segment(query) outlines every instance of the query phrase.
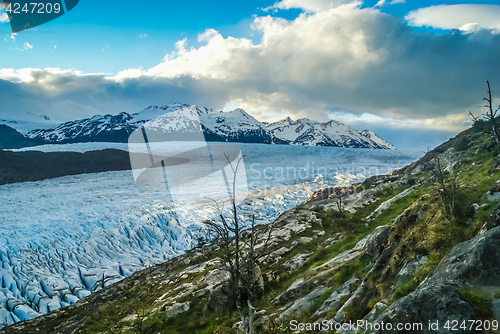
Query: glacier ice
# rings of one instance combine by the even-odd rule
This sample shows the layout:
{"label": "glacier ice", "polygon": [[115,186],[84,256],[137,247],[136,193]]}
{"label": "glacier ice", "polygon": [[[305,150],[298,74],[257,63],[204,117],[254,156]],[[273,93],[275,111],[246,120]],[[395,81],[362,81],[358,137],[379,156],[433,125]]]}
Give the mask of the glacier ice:
{"label": "glacier ice", "polygon": [[[73,303],[86,296],[139,270],[167,260],[195,246],[197,236],[203,235],[202,221],[210,217],[210,212],[197,208],[196,199],[174,206],[166,193],[142,190],[136,186],[131,170],[69,176],[41,181],[0,185],[0,219],[2,226],[0,233],[0,326],[35,317]],[[250,193],[247,200],[239,205],[242,219],[254,213],[260,223],[270,222],[283,212],[304,201],[313,190],[342,183],[359,181],[371,175],[386,173],[414,161],[423,154],[419,151],[352,149],[339,148],[252,144],[238,144],[243,152]],[[127,144],[113,143],[83,143],[81,144],[45,145],[31,149],[50,151],[84,151],[108,148],[128,149]],[[182,149],[185,143],[167,143]],[[211,185],[206,184],[206,193],[210,195]]]}

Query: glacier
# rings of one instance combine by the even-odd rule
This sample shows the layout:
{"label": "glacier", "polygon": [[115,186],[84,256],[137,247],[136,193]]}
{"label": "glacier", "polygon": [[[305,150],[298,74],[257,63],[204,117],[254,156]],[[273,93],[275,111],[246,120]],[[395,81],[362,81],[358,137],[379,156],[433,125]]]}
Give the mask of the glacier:
{"label": "glacier", "polygon": [[[203,220],[211,218],[210,212],[199,208],[195,200],[174,206],[166,193],[143,190],[135,185],[131,170],[69,176],[41,181],[0,185],[0,219],[2,226],[0,233],[0,326],[32,318],[70,304],[137,271],[165,261],[196,246],[197,237],[203,235]],[[256,215],[259,223],[271,222],[282,213],[303,202],[313,191],[325,187],[361,181],[369,176],[387,173],[417,160],[425,152],[406,150],[382,150],[255,144],[238,144],[244,156],[249,192],[248,199],[239,205],[241,218],[245,219],[249,214]],[[81,143],[77,144],[46,145],[18,150],[63,151],[83,152],[97,149],[114,148],[133,151],[134,148],[122,143]],[[185,149],[186,143],[168,142],[169,152]],[[206,184],[206,194],[210,195],[212,184]]]}

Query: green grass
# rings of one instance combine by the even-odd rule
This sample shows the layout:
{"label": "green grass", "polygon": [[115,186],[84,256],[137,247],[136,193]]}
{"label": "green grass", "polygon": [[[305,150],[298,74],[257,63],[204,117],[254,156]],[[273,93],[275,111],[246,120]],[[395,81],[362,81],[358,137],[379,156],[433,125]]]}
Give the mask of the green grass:
{"label": "green grass", "polygon": [[[325,210],[321,207],[315,207],[312,211],[316,212],[318,217],[322,222],[322,228],[326,233],[311,243],[294,248],[292,252],[281,260],[278,265],[298,254],[303,253],[314,252],[305,263],[301,270],[290,274],[284,271],[279,274],[279,281],[266,282],[265,287],[266,292],[264,298],[255,302],[255,306],[261,309],[266,309],[272,312],[275,308],[272,302],[278,295],[289,287],[296,279],[305,274],[305,279],[312,277],[315,273],[309,270],[320,265],[333,258],[339,254],[354,247],[356,243],[370,233],[380,224],[380,220],[371,222],[368,227],[363,219],[372,212],[384,201],[398,194],[408,188],[408,185],[397,189],[384,189],[379,200],[359,209],[355,214],[345,213],[340,213],[336,210],[331,209]],[[356,275],[359,275],[369,262],[357,260],[341,268],[330,281],[330,286],[338,286]],[[400,214],[412,202],[408,202],[405,207],[401,202],[397,210],[383,211],[380,217],[390,220],[392,216]],[[318,244],[337,233],[341,233],[344,236],[339,240],[329,247],[317,247]],[[289,247],[294,240],[304,236],[310,236],[311,228],[297,235],[283,245]]]}
{"label": "green grass", "polygon": [[476,291],[463,289],[459,291],[459,295],[461,299],[470,305],[477,317],[483,320],[489,319],[493,319],[493,307],[491,299]]}
{"label": "green grass", "polygon": [[329,283],[333,287],[338,287],[354,277],[360,278],[362,272],[366,269],[370,262],[370,261],[366,259],[360,260],[362,259],[356,259],[343,266],[334,274]]}
{"label": "green grass", "polygon": [[351,303],[353,304],[348,304],[343,310],[344,317],[346,322],[350,321],[355,322],[361,319],[367,314],[368,314],[370,310],[369,309],[366,305]]}
{"label": "green grass", "polygon": [[392,300],[393,302],[407,295],[416,290],[416,289],[420,284],[427,276],[431,270],[432,264],[430,266],[426,266],[417,270],[413,275],[408,281],[401,284],[397,287],[395,292],[393,295]]}
{"label": "green grass", "polygon": [[466,151],[468,148],[470,143],[470,139],[467,136],[463,136],[458,142],[455,146],[455,149],[460,152],[462,151]]}

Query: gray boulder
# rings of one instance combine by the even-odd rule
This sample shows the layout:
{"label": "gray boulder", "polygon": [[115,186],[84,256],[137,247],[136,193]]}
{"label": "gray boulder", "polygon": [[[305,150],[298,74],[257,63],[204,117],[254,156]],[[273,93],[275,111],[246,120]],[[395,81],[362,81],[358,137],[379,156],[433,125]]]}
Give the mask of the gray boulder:
{"label": "gray boulder", "polygon": [[335,291],[331,294],[318,310],[313,314],[316,316],[323,316],[330,312],[335,313],[341,308],[342,304],[342,297],[348,297],[351,295],[350,286],[355,283],[359,280],[357,278],[353,278],[343,284]]}
{"label": "gray boulder", "polygon": [[291,307],[287,308],[280,316],[280,318],[286,319],[294,315],[298,315],[303,311],[309,309],[314,302],[323,296],[328,289],[327,287],[323,286],[319,286],[311,292],[305,296],[297,300],[293,303]]}
{"label": "gray boulder", "polygon": [[[423,323],[423,333],[471,333],[471,331],[462,329],[455,331],[446,330],[443,326],[448,320],[478,320],[473,308],[459,297],[458,293],[460,289],[473,287],[480,291],[498,290],[500,286],[500,227],[495,227],[486,232],[456,246],[452,250],[441,262],[430,277],[423,282],[414,292],[398,300],[385,310],[375,321],[395,324],[400,323]],[[428,325],[429,321],[439,321],[439,330],[429,330]],[[364,333],[382,333],[382,331],[371,330]],[[404,333],[405,331],[392,330],[393,333]]]}
{"label": "gray boulder", "polygon": [[500,203],[492,212],[483,226],[481,232],[483,233],[495,227],[500,226]]}

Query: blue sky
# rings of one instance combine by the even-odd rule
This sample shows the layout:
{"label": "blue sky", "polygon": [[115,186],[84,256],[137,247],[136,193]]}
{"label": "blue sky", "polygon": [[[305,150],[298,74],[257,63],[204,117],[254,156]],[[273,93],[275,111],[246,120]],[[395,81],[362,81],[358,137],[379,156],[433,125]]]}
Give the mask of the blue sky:
{"label": "blue sky", "polygon": [[107,1],[99,2],[82,0],[72,11],[42,26],[12,35],[8,22],[0,23],[0,97],[10,99],[0,110],[0,119],[22,118],[26,114],[47,114],[56,122],[102,113],[136,112],[151,104],[187,103],[220,109],[243,108],[261,120],[272,121],[287,116],[294,118],[307,117],[320,120],[335,118],[359,129],[370,128],[399,147],[428,148],[466,127],[468,109],[478,114],[487,78],[500,93],[500,67],[497,57],[500,46],[500,8],[495,1],[470,2],[466,1],[389,0],[385,1],[317,0],[184,2],[170,1]]}
{"label": "blue sky", "polygon": [[[1,51],[2,67],[18,69],[28,67],[44,68],[49,67],[72,68],[91,73],[98,72],[115,74],[124,69],[142,67],[149,68],[158,64],[166,54],[174,51],[176,41],[188,38],[190,45],[199,46],[196,40],[199,33],[211,28],[220,32],[223,36],[244,37],[258,41],[260,34],[250,28],[254,16],[270,15],[291,20],[295,19],[303,10],[293,9],[266,12],[261,9],[274,5],[274,1],[167,1],[149,0],[144,8],[137,5],[137,1],[101,1],[97,9],[95,1],[81,0],[73,10],[60,18],[34,29],[18,33],[16,43],[12,43],[10,25],[6,23],[0,25],[0,32],[4,37]],[[435,0],[408,0],[407,2],[381,7],[382,11],[402,18],[413,10],[438,4]],[[495,4],[494,0],[480,2],[458,1],[441,1],[439,4],[459,4],[472,3]],[[440,29],[428,28],[415,28],[416,30],[443,33]],[[27,52],[21,52],[17,49],[24,50],[24,43],[28,43],[34,47]],[[362,7],[372,7],[379,1],[366,1]]]}
{"label": "blue sky", "polygon": [[[115,74],[124,69],[141,67],[148,68],[157,65],[167,53],[174,51],[176,42],[186,37],[196,46],[197,35],[210,28],[217,30],[225,36],[254,38],[255,33],[250,27],[254,15],[266,15],[261,9],[274,4],[269,1],[241,1],[236,3],[232,1],[219,1],[215,2],[201,1],[148,1],[148,5],[143,8],[137,5],[137,1],[102,1],[97,9],[95,1],[81,0],[74,9],[62,17],[34,29],[18,33],[16,43],[12,43],[10,26],[6,23],[0,25],[0,31],[3,35],[2,56],[2,67],[15,68],[35,67],[40,68],[50,67],[73,68],[86,72],[102,72]],[[292,19],[299,14],[300,10],[281,11],[279,16]],[[35,47],[26,53],[19,52],[15,47],[22,49],[25,42]]]}

